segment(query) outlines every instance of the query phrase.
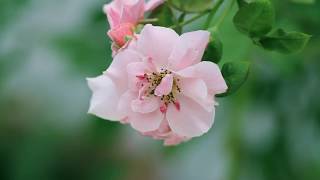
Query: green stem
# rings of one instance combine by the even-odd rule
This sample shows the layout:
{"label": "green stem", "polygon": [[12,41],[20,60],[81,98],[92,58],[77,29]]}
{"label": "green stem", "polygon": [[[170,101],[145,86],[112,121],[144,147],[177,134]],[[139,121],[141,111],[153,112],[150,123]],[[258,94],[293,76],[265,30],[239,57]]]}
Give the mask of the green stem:
{"label": "green stem", "polygon": [[199,14],[193,17],[186,21],[180,23],[176,25],[171,26],[168,28],[172,28],[181,27],[191,23],[192,22],[202,17],[211,11],[205,11],[203,12],[202,12]]}
{"label": "green stem", "polygon": [[221,16],[217,22],[215,26],[216,26],[216,27],[218,30],[224,21],[226,17],[231,10],[236,1],[237,0],[231,0],[231,2],[230,2],[228,7],[226,8]]}
{"label": "green stem", "polygon": [[140,21],[139,20],[139,24],[145,24],[157,22],[159,19],[157,18],[152,18],[150,19],[144,19]]}
{"label": "green stem", "polygon": [[223,2],[223,0],[218,0],[218,2],[214,4],[214,6],[210,12],[206,21],[204,25],[204,29],[208,29],[209,28],[213,18],[217,12],[218,10],[221,6]]}
{"label": "green stem", "polygon": [[[222,4],[223,0],[219,0],[214,8],[202,12],[186,21],[178,23],[178,24],[171,26],[168,28],[173,28],[182,27],[193,22],[194,21],[210,13],[206,23],[205,25],[206,29],[210,26],[211,22],[212,19],[219,8]],[[217,29],[219,28],[228,14],[232,8],[236,1],[237,0],[231,0],[228,7],[226,8],[225,9],[223,13],[217,22],[215,26],[217,27]],[[167,1],[169,4],[170,5],[169,1]]]}

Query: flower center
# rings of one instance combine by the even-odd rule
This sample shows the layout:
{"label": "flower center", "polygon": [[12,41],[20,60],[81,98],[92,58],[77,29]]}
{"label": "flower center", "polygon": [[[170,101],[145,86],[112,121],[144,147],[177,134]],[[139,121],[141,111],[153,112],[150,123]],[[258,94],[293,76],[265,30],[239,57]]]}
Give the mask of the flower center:
{"label": "flower center", "polygon": [[[174,76],[171,71],[163,69],[162,68],[160,72],[147,73],[142,76],[139,76],[138,78],[147,82],[148,86],[144,92],[145,96],[150,97],[152,96],[159,97],[163,103],[162,107],[159,109],[163,112],[165,112],[167,107],[170,103],[172,103],[177,107],[175,108],[180,109],[180,105],[176,99],[177,95],[181,92],[181,90],[178,84],[180,80],[180,79]],[[165,90],[169,90],[169,92],[164,94],[160,94],[160,96],[157,92],[157,88],[159,88],[159,86],[162,86],[163,81],[168,75],[173,77],[171,80],[170,87]]]}

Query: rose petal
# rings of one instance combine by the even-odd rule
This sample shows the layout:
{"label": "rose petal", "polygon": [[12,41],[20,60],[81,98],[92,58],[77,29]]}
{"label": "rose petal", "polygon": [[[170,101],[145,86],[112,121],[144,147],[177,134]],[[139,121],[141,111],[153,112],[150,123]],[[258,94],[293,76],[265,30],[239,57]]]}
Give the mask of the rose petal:
{"label": "rose petal", "polygon": [[162,27],[154,26],[147,24],[143,29],[137,41],[137,46],[139,51],[143,53],[146,57],[151,57],[156,66],[159,68],[163,67],[167,65],[169,55],[170,55],[174,45],[178,38],[179,37],[177,33],[171,29]]}
{"label": "rose petal", "polygon": [[133,112],[147,114],[145,113],[150,113],[158,109],[159,109],[160,105],[159,99],[154,97],[152,98],[140,99],[136,99],[131,102],[131,107]]}
{"label": "rose petal", "polygon": [[121,12],[120,23],[129,23],[137,25],[136,24],[140,21],[138,20],[143,19],[144,15],[144,0],[125,0],[127,1],[122,1],[123,5],[123,8]]}
{"label": "rose petal", "polygon": [[172,52],[172,53],[169,58],[169,66],[174,70],[180,70],[189,66],[200,62],[201,60],[207,45],[209,41],[210,33],[207,31],[194,31],[196,32],[191,32],[181,35],[179,39],[176,43]]}
{"label": "rose petal", "polygon": [[176,73],[179,75],[185,78],[200,78],[204,80],[205,81],[209,91],[209,93],[214,95],[216,94],[225,93],[228,88],[219,68],[216,64],[215,64],[211,62],[203,61],[195,65],[182,70]]}
{"label": "rose petal", "polygon": [[111,29],[115,27],[120,24],[120,18],[121,6],[119,2],[120,1],[112,1],[111,3],[107,4],[104,5],[103,8],[104,13],[107,15],[108,21]]}
{"label": "rose petal", "polygon": [[164,146],[174,146],[179,144],[183,142],[188,140],[188,138],[184,138],[177,135],[173,133],[172,134],[172,135],[165,139],[164,142]]}
{"label": "rose petal", "polygon": [[128,88],[135,91],[139,91],[140,88],[141,90],[141,86],[145,86],[143,84],[143,78],[145,73],[147,73],[147,66],[142,62],[136,62],[128,64],[126,70],[127,68],[128,84]]}
{"label": "rose petal", "polygon": [[211,127],[213,125],[214,119],[213,120],[214,114],[214,109],[211,113],[207,111],[197,103],[190,99],[190,98],[183,96],[182,96],[178,98],[178,99],[180,103],[180,110],[178,110],[171,104],[169,105],[166,116],[168,120],[171,130],[180,136],[185,136],[190,138],[193,137],[200,136],[207,132]]}
{"label": "rose petal", "polygon": [[134,32],[134,25],[130,23],[124,23],[117,26],[112,29],[109,30],[108,33],[107,33],[111,40],[116,43],[117,46],[122,47],[127,43],[126,38],[128,36],[132,37]]}
{"label": "rose petal", "polygon": [[89,111],[89,113],[93,114],[104,119],[106,119],[114,121],[118,121],[124,117],[117,111],[117,104],[119,101],[119,95],[115,84],[109,77],[105,75],[102,75],[95,78],[89,78],[87,79],[88,83],[89,86],[92,91],[93,94],[91,100]]}
{"label": "rose petal", "polygon": [[181,79],[179,83],[179,84],[182,94],[186,96],[191,98],[193,100],[198,103],[205,109],[210,112],[213,110],[214,103],[213,96],[209,94],[208,93],[208,89],[205,82],[204,81],[200,79],[189,78],[187,79]]}
{"label": "rose petal", "polygon": [[116,85],[117,88],[119,92],[119,94],[122,94],[128,90],[128,78],[127,71],[125,67],[130,63],[136,62],[141,60],[142,57],[136,52],[128,49],[129,50],[122,51],[117,54],[112,62],[110,66],[105,72],[113,81]]}
{"label": "rose petal", "polygon": [[167,74],[163,79],[162,77],[161,83],[156,87],[155,91],[155,95],[158,96],[168,95],[172,90],[173,84],[173,75],[171,74]]}
{"label": "rose petal", "polygon": [[181,88],[183,94],[189,97],[191,97],[195,99],[199,98],[203,98],[207,97],[208,91],[207,92],[207,87],[204,81],[200,79],[193,79],[189,78],[191,79],[181,79],[179,83],[180,88]]}
{"label": "rose petal", "polygon": [[132,127],[137,130],[143,133],[156,130],[157,129],[158,129],[161,123],[164,118],[164,114],[159,111],[161,110],[157,110],[155,111],[147,114],[137,113],[131,113],[129,116],[129,120]]}
{"label": "rose petal", "polygon": [[110,3],[105,5],[104,4],[103,10],[104,12],[107,16],[110,26],[111,29],[116,28],[114,27],[118,26],[123,23],[130,23],[136,25],[139,21],[139,20],[143,18],[144,14],[145,4],[144,0],[124,0],[126,1],[120,0],[115,0]]}
{"label": "rose petal", "polygon": [[128,116],[132,111],[131,107],[131,103],[129,102],[131,102],[137,98],[138,96],[139,95],[135,92],[129,90],[123,94],[120,98],[119,100],[117,109],[119,113],[120,113],[122,117],[128,117]]}

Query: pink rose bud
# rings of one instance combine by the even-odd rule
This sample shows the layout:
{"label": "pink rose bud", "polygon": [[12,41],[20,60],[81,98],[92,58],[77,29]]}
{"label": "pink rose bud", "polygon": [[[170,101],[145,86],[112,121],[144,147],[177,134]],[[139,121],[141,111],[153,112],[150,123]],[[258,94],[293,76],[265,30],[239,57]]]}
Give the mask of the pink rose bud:
{"label": "pink rose bud", "polygon": [[139,24],[139,21],[143,20],[145,12],[151,11],[157,7],[165,1],[163,0],[151,0],[147,1],[143,0],[114,0],[109,3],[103,6],[103,10],[106,15],[111,29],[108,33],[111,39],[115,42],[112,46],[113,54],[116,54],[119,49],[126,44],[126,36],[133,36],[133,28]]}
{"label": "pink rose bud", "polygon": [[125,45],[127,41],[127,37],[132,37],[134,33],[134,25],[130,23],[124,23],[119,25],[113,29],[111,29],[108,33],[109,37],[120,47],[124,46]]}

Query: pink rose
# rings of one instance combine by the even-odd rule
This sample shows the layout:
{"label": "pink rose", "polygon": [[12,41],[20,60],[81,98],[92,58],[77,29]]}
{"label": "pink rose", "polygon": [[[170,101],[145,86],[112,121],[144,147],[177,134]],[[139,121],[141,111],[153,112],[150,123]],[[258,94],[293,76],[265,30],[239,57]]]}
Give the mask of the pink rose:
{"label": "pink rose", "polygon": [[[124,46],[125,38],[127,36],[132,36],[134,31],[134,27],[144,18],[144,13],[153,9],[165,1],[163,0],[151,0],[146,3],[145,0],[113,0],[111,3],[104,5],[103,10],[107,16],[110,26],[110,30],[108,34],[113,41],[115,42],[118,47]],[[132,27],[128,28],[129,23]],[[123,32],[124,27],[127,29]],[[128,34],[124,34],[125,31]],[[119,30],[119,28],[122,29],[123,30]]]}
{"label": "pink rose", "polygon": [[124,23],[114,28],[109,31],[108,32],[109,37],[111,38],[113,42],[115,42],[118,47],[121,47],[125,45],[126,43],[126,38],[129,37],[133,37],[134,33],[134,25],[129,23]]}
{"label": "pink rose", "polygon": [[146,25],[136,41],[134,46],[130,46],[117,54],[109,68],[101,76],[88,79],[88,83],[93,93],[89,112],[102,118],[129,124],[143,135],[150,136],[156,139],[163,139],[166,145],[174,145],[179,143],[204,134],[210,129],[214,122],[215,108],[216,103],[214,99],[216,94],[224,93],[228,88],[217,65],[211,62],[205,61],[201,61],[203,54],[209,40],[210,33],[206,31],[198,31],[186,33],[180,36],[171,29],[162,27],[157,27],[150,25]]}

